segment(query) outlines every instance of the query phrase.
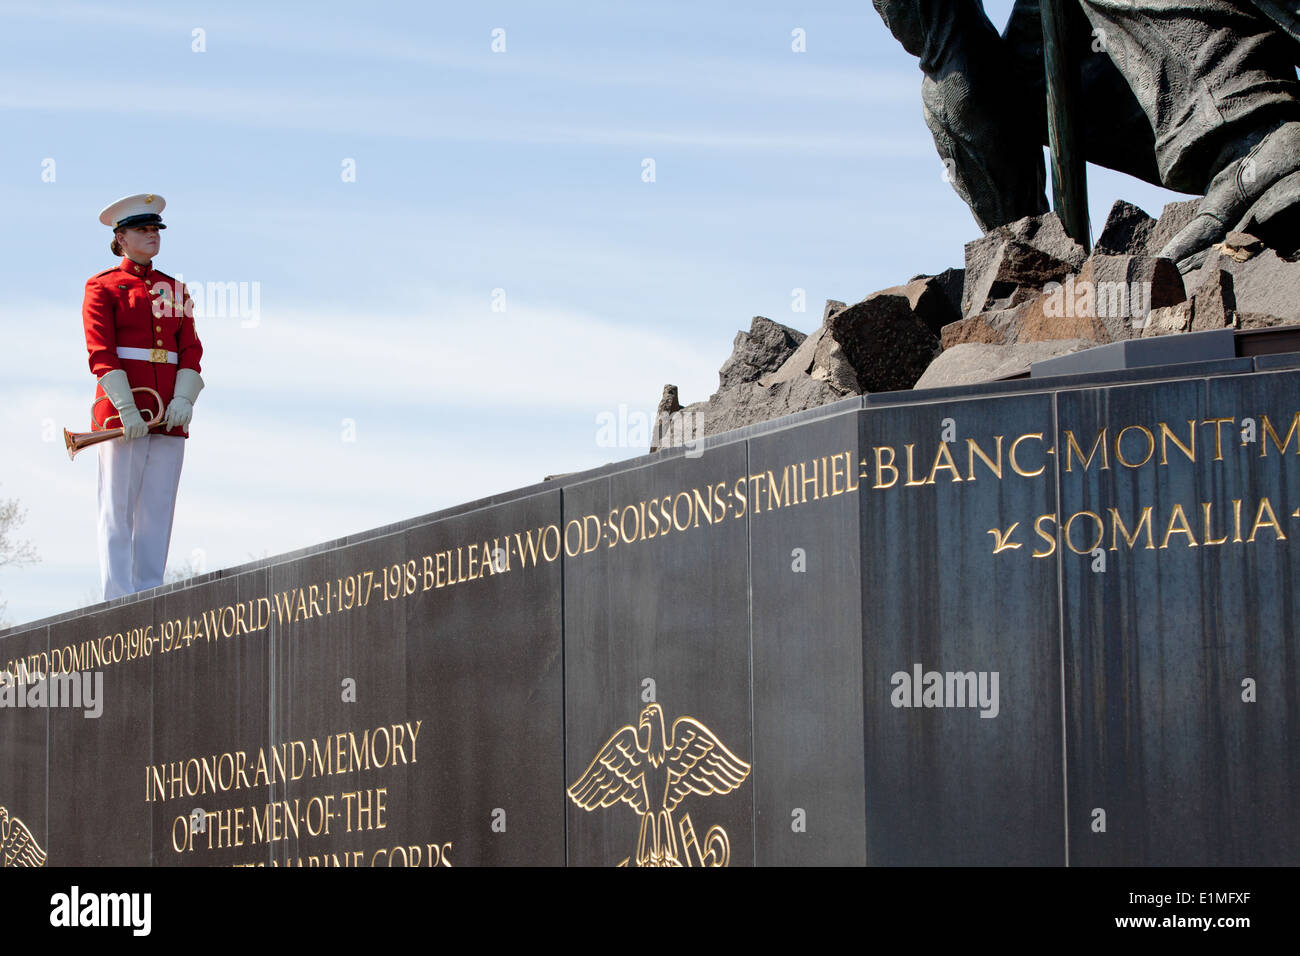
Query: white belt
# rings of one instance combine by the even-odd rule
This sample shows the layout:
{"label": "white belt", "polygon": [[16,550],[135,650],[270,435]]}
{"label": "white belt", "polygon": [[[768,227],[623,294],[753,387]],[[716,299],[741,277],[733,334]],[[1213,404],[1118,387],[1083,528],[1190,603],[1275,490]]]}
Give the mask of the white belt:
{"label": "white belt", "polygon": [[116,348],[116,353],[119,358],[162,363],[178,364],[178,353],[158,348],[152,349],[120,346]]}

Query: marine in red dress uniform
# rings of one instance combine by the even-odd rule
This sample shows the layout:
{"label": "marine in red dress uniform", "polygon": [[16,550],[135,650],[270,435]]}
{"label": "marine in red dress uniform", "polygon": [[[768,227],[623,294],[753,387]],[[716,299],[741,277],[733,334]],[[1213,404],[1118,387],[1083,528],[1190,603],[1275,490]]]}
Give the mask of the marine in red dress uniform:
{"label": "marine in red dress uniform", "polygon": [[[173,399],[177,374],[181,368],[201,372],[202,347],[195,330],[192,303],[183,285],[150,265],[141,265],[124,256],[118,265],[87,280],[83,305],[83,319],[91,373],[99,380],[113,369],[125,370],[130,387],[148,386],[160,393],[164,411]],[[102,430],[102,421],[114,413],[101,386],[97,385],[92,430]],[[152,409],[152,399],[144,393],[134,393],[138,409]],[[188,429],[168,427],[153,433],[186,437]],[[118,356],[118,347],[137,350],[136,357],[125,358]],[[155,350],[176,355],[174,360],[155,354]]]}
{"label": "marine in red dress uniform", "polygon": [[[117,201],[101,211],[100,221],[112,227],[118,244],[127,251],[118,265],[86,281],[83,320],[90,369],[98,381],[91,430],[125,427],[124,436],[99,445],[99,553],[105,600],[162,584],[169,543],[176,495],[193,404],[204,384],[199,376],[202,347],[195,330],[192,304],[183,285],[153,267],[165,201],[157,194],[142,194]],[[162,401],[161,409],[148,393],[130,391],[141,386],[156,390]]]}

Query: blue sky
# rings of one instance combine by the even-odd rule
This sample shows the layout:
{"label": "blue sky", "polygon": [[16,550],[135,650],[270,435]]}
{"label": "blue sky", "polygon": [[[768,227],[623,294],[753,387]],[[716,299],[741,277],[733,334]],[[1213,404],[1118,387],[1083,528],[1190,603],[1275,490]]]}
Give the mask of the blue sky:
{"label": "blue sky", "polygon": [[[0,498],[19,498],[40,564],[0,570],[9,623],[29,621],[97,600],[95,452],[68,463],[60,431],[86,429],[92,388],[79,313],[85,279],[114,264],[98,210],[120,196],[152,190],[168,199],[158,268],[192,283],[237,283],[258,294],[256,314],[200,315],[205,389],[196,406],[176,510],[169,562],[210,570],[301,547],[645,451],[635,430],[616,448],[598,441],[600,416],[652,412],[665,382],[679,385],[683,403],[708,397],[736,332],[758,314],[812,332],[828,297],[850,302],[919,274],[959,265],[978,227],[946,181],[919,107],[920,72],[867,2],[560,3],[0,4],[1,196],[11,223],[0,234],[7,292],[0,304]],[[1177,195],[1090,166],[1090,202],[1095,232],[1116,197],[1156,212]],[[1000,28],[1011,0],[984,4]],[[806,32],[806,52],[792,51],[793,30]]]}

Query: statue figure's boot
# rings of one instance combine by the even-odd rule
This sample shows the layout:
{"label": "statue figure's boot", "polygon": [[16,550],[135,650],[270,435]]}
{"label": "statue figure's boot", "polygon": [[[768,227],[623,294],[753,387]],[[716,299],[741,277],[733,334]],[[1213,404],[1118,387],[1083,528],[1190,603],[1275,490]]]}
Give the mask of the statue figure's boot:
{"label": "statue figure's boot", "polygon": [[1221,241],[1230,230],[1249,231],[1269,244],[1287,251],[1293,250],[1297,240],[1288,230],[1300,214],[1300,122],[1288,121],[1232,145],[1232,153],[1224,158],[1221,170],[1211,181],[1195,218],[1169,241],[1158,255],[1176,261],[1181,271],[1186,272],[1200,266],[1213,244]]}

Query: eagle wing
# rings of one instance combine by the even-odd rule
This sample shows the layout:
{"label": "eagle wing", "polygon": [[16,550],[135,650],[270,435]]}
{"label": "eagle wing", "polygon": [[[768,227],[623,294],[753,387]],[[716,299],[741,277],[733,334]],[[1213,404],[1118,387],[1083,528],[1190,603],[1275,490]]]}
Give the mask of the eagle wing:
{"label": "eagle wing", "polygon": [[8,826],[0,837],[0,867],[41,867],[45,863],[46,855],[23,822],[16,817],[7,817]]}
{"label": "eagle wing", "polygon": [[621,800],[631,805],[639,815],[644,815],[648,808],[643,757],[638,746],[636,731],[631,725],[624,725],[609,739],[581,776],[566,792],[579,807],[589,811],[613,805]]}
{"label": "eagle wing", "polygon": [[694,793],[704,796],[728,793],[740,785],[749,774],[751,766],[733,753],[706,727],[691,717],[683,716],[674,721],[672,733],[672,745],[666,756],[669,778],[665,808],[671,813],[687,794]]}

